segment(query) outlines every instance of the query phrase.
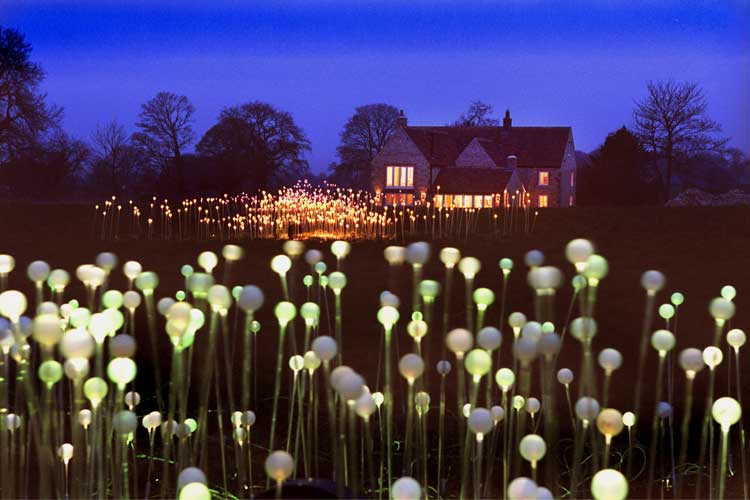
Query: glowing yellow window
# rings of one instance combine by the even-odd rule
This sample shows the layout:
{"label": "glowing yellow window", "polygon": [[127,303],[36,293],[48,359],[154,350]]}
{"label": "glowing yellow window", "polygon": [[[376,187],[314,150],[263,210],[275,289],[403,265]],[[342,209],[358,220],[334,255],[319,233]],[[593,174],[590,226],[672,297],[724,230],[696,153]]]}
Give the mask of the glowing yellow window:
{"label": "glowing yellow window", "polygon": [[388,166],[387,169],[387,174],[386,185],[389,186],[393,186],[393,173],[394,167]]}
{"label": "glowing yellow window", "polygon": [[539,195],[538,205],[541,209],[542,208],[548,207],[548,195]]}
{"label": "glowing yellow window", "polygon": [[539,173],[539,177],[538,184],[541,186],[548,186],[549,184],[549,172],[547,171],[540,171]]}
{"label": "glowing yellow window", "polygon": [[463,204],[465,208],[471,208],[472,206],[472,196],[470,195],[464,195]]}
{"label": "glowing yellow window", "polygon": [[413,167],[401,167],[406,170],[405,171],[406,175],[406,180],[405,187],[413,187]]}
{"label": "glowing yellow window", "polygon": [[445,206],[448,207],[452,207],[453,205],[453,195],[445,195]]}

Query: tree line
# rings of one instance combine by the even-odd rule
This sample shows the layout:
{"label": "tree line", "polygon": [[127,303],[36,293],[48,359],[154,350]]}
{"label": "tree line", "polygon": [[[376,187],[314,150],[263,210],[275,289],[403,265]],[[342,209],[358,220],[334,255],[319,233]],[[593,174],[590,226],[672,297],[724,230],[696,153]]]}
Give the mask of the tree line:
{"label": "tree line", "polygon": [[[345,187],[370,189],[371,161],[395,132],[400,114],[398,107],[380,102],[357,107],[341,129],[337,157],[325,174],[313,176],[305,156],[311,149],[310,140],[289,113],[265,102],[253,101],[224,108],[213,125],[199,139],[194,130],[194,107],[187,96],[162,91],[143,104],[131,135],[124,125],[114,120],[98,124],[88,140],[72,137],[61,128],[63,109],[48,103],[41,86],[45,75],[41,67],[30,59],[32,47],[18,31],[0,27],[0,196],[45,199],[85,195],[149,196],[155,193],[180,196],[248,192],[270,189],[307,178],[315,182],[325,179]],[[721,136],[721,126],[708,117],[706,97],[696,82],[648,82],[646,97],[634,103],[631,129],[624,126],[608,135],[602,145],[589,154],[578,152],[579,174],[578,199],[579,205],[625,205],[662,203],[687,186],[722,192],[750,182],[750,162],[743,152],[727,147],[728,140]],[[476,100],[449,126],[499,126],[491,105]]]}

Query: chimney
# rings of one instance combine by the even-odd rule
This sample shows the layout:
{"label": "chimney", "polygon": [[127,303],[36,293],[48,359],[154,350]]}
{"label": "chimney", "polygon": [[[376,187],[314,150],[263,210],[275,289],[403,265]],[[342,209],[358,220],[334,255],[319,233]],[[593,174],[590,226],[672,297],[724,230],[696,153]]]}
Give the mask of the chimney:
{"label": "chimney", "polygon": [[405,128],[407,125],[407,118],[404,114],[404,113],[403,109],[399,111],[399,115],[396,120],[396,125],[401,128]]}
{"label": "chimney", "polygon": [[510,114],[510,112],[507,108],[503,120],[503,126],[506,130],[507,129],[511,128],[512,124],[512,120]]}
{"label": "chimney", "polygon": [[515,155],[511,155],[506,157],[506,165],[507,169],[513,170],[516,169],[517,165],[517,158]]}

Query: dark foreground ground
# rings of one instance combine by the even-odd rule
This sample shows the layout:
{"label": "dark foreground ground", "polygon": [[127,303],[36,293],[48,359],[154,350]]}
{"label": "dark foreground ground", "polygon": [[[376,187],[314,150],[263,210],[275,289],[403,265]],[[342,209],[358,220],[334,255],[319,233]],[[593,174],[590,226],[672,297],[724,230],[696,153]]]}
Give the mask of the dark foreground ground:
{"label": "dark foreground ground", "polygon": [[[563,255],[565,243],[575,237],[589,238],[610,262],[610,275],[601,283],[597,306],[598,333],[593,346],[596,352],[606,347],[618,348],[624,357],[624,365],[614,376],[609,405],[626,412],[632,403],[644,294],[638,283],[642,271],[655,268],[667,274],[667,288],[658,296],[659,303],[666,302],[673,291],[685,293],[686,302],[679,310],[676,352],[688,347],[703,348],[710,344],[714,325],[707,311],[708,303],[726,283],[737,287],[737,313],[731,325],[748,330],[750,315],[750,208],[695,209],[575,209],[549,210],[540,214],[533,234],[497,240],[478,235],[469,241],[446,241],[433,243],[433,262],[426,267],[424,276],[442,281],[443,271],[436,257],[440,246],[452,245],[482,261],[483,267],[475,285],[500,290],[499,258],[510,257],[517,263],[510,280],[507,312],[519,310],[532,317],[533,307],[522,264],[524,252],[534,248],[544,251],[548,263],[562,268],[569,279],[573,274]],[[206,249],[220,253],[222,241],[103,241],[91,238],[92,208],[78,205],[0,205],[0,252],[15,256],[18,268],[10,277],[10,286],[32,292],[24,270],[31,260],[41,259],[73,273],[77,265],[92,262],[99,251],[114,251],[122,261],[134,259],[161,276],[156,298],[172,294],[184,285],[178,269],[185,263],[196,265],[197,254]],[[375,391],[380,332],[376,317],[379,293],[388,287],[388,270],[381,253],[390,242],[356,242],[344,266],[349,281],[343,295],[344,319],[344,362],[360,372]],[[258,435],[263,443],[270,415],[276,345],[276,326],[270,313],[281,292],[278,278],[269,268],[270,259],[281,251],[280,241],[240,241],[247,251],[245,260],[232,271],[232,284],[256,284],[264,290],[267,302],[258,318],[264,326],[259,338],[259,384],[261,401],[254,410],[258,416]],[[145,397],[139,415],[154,409],[153,399],[146,397],[151,380],[149,351],[144,320],[139,323],[139,388]],[[436,431],[438,394],[434,369],[443,341],[434,331],[423,341],[430,356],[432,409],[428,422]],[[580,348],[572,338],[567,338],[557,366],[579,372]],[[643,408],[653,407],[656,358],[651,351],[645,377]],[[457,274],[451,327],[463,326],[463,281]],[[407,314],[411,273],[406,267],[397,276],[396,292],[402,297],[402,319]],[[699,375],[695,387],[697,402],[693,420],[701,419],[706,373]],[[683,374],[675,371],[676,418],[681,418]],[[568,286],[558,294],[558,322],[563,318],[571,294]],[[717,396],[727,395],[726,357],[717,377]],[[742,496],[739,473],[728,480],[728,496]],[[506,331],[501,353],[507,367],[510,363],[510,334]],[[402,328],[397,341],[402,354],[410,349],[411,341]],[[491,308],[486,323],[498,325],[497,307]],[[160,340],[164,360],[168,359],[169,347],[166,334]],[[562,402],[558,409],[565,436],[567,413]],[[559,456],[566,455],[566,443],[549,445]],[[118,273],[111,286],[123,288],[126,280]],[[327,250],[329,243],[308,241],[308,246]],[[744,387],[750,386],[747,361],[743,366]],[[628,445],[624,433],[614,444],[622,450]],[[700,438],[698,429],[691,434],[692,451]],[[642,483],[638,482],[631,494],[643,497]],[[75,287],[70,292],[83,299],[82,289]],[[334,268],[334,258],[326,251],[329,267]],[[449,397],[448,410],[453,413],[454,400]],[[453,463],[449,473],[454,478],[458,474]],[[739,472],[739,456],[734,455],[735,469]],[[745,401],[750,400],[750,391],[744,390]],[[396,394],[397,405],[406,395]],[[168,369],[168,361],[163,362],[162,374]],[[568,481],[562,471],[560,483]],[[746,359],[747,346],[741,354]]]}

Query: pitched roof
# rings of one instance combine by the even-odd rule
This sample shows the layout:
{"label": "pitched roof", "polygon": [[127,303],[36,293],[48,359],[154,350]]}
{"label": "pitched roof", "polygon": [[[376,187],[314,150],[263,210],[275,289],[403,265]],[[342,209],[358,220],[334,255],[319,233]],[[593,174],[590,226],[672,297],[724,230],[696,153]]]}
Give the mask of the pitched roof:
{"label": "pitched roof", "polygon": [[571,131],[571,127],[512,127],[506,128],[501,126],[463,127],[444,126],[436,127],[408,126],[405,131],[431,164],[435,166],[453,166],[457,157],[474,138],[478,138],[484,148],[498,166],[505,166],[507,157],[513,155],[517,157],[517,166],[522,167],[542,167],[553,168],[560,167]]}
{"label": "pitched roof", "polygon": [[485,168],[459,167],[441,168],[433,185],[439,188],[439,193],[450,194],[495,194],[502,193],[514,172],[509,171],[505,171],[493,168],[489,169]]}

